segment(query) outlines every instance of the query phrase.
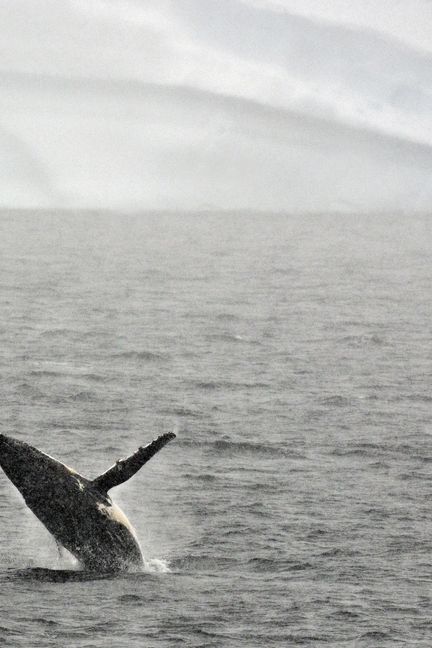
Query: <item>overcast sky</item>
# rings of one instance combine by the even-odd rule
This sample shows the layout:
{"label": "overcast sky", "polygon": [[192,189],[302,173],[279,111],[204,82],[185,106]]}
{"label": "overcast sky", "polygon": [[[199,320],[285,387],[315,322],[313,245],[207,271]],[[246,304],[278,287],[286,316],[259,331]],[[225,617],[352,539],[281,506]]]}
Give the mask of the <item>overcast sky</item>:
{"label": "overcast sky", "polygon": [[429,210],[432,197],[432,1],[426,0],[73,0],[0,0],[1,47],[0,68],[0,203],[4,206],[106,207],[116,209],[228,209],[247,208],[283,211]]}

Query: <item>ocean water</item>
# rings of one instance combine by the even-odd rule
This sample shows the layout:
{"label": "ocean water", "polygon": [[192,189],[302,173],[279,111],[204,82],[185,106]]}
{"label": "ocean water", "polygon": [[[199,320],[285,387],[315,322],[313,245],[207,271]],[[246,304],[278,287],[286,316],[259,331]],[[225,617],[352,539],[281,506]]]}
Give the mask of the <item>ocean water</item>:
{"label": "ocean water", "polygon": [[0,645],[15,647],[203,647],[307,646],[358,647],[431,646],[432,637],[431,442],[432,426],[432,226],[429,218],[413,214],[326,215],[304,216],[261,214],[153,214],[5,212],[0,214],[0,352],[1,432],[29,442],[92,478],[160,433],[175,430],[179,436],[127,483],[111,492],[137,530],[146,560],[144,571],[109,577],[86,574],[66,555],[59,555],[55,543],[0,472]]}

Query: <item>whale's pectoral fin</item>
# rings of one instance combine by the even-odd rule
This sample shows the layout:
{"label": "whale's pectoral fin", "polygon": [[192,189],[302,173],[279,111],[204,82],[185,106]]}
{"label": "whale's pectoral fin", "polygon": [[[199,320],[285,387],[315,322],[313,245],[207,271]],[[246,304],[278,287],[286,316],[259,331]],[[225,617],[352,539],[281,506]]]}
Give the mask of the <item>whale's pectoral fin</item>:
{"label": "whale's pectoral fin", "polygon": [[126,481],[130,478],[151,458],[169,442],[177,436],[173,433],[167,433],[160,436],[147,445],[138,449],[134,454],[124,459],[117,461],[115,465],[110,468],[104,473],[92,481],[93,485],[99,490],[106,493],[110,489]]}

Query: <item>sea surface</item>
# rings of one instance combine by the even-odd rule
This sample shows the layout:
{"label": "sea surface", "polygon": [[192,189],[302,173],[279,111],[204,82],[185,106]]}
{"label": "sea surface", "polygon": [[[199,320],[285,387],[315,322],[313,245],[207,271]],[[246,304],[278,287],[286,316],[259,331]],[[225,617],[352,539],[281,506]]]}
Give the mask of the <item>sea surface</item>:
{"label": "sea surface", "polygon": [[414,214],[306,215],[236,213],[144,214],[3,211],[0,215],[0,431],[37,446],[91,478],[161,433],[175,430],[179,437],[154,457],[134,478],[111,493],[136,528],[146,561],[144,571],[114,576],[87,574],[63,553],[0,470],[0,646],[23,647],[119,648],[317,646],[352,647],[432,646],[432,226],[430,218]]}

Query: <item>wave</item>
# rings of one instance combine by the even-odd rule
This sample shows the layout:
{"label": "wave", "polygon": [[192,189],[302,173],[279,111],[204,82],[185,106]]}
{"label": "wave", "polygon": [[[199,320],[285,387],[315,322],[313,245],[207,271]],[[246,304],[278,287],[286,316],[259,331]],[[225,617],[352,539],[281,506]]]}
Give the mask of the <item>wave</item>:
{"label": "wave", "polygon": [[78,373],[75,369],[65,370],[43,369],[31,370],[28,375],[36,379],[51,378],[61,378],[66,379],[71,378],[75,380],[80,379],[91,382],[104,383],[108,382],[114,378],[94,373]]}
{"label": "wave", "polygon": [[45,426],[48,428],[65,431],[66,427],[68,430],[83,431],[87,434],[91,430],[106,430],[107,426],[105,422],[87,421],[82,423],[75,421],[67,426],[64,420],[58,420],[54,419],[52,420],[46,421]]}
{"label": "wave", "polygon": [[329,558],[335,558],[340,556],[344,556],[351,557],[359,555],[359,551],[353,549],[345,548],[339,548],[335,547],[335,548],[324,551],[319,554],[320,557]]}
{"label": "wave", "polygon": [[220,321],[238,321],[240,318],[236,315],[232,313],[223,312],[216,315],[216,319]]}
{"label": "wave", "polygon": [[114,354],[114,358],[143,361],[156,362],[165,361],[167,358],[167,356],[161,353],[144,350],[138,351],[133,350],[129,351],[126,351]]}
{"label": "wave", "polygon": [[203,569],[210,570],[224,569],[232,567],[237,561],[235,558],[226,556],[219,556],[203,555],[191,554],[186,556],[177,558],[171,561],[170,564],[172,570],[179,571],[198,571]]}
{"label": "wave", "polygon": [[3,638],[9,636],[7,635],[18,636],[22,636],[22,629],[16,629],[8,628],[4,626],[0,625],[0,635],[2,638],[0,643],[4,644],[4,640]]}
{"label": "wave", "polygon": [[47,394],[45,393],[37,387],[29,383],[24,381],[25,382],[19,383],[16,387],[16,391],[20,396],[34,400],[42,399],[47,397]]}
{"label": "wave", "polygon": [[[265,455],[277,457],[282,456],[286,458],[297,459],[306,459],[306,455],[297,449],[277,443],[263,443],[243,441],[236,441],[229,439],[203,440],[197,439],[177,438],[176,442],[180,447],[193,448],[205,448],[209,454],[242,454]],[[261,472],[267,474],[267,470],[262,470],[256,467],[244,468],[248,471]],[[238,466],[237,470],[242,471],[242,466]]]}
{"label": "wave", "polygon": [[143,596],[135,594],[124,594],[120,596],[117,599],[119,603],[132,604],[142,605],[146,600],[147,599]]}
{"label": "wave", "polygon": [[227,389],[229,390],[257,388],[269,388],[269,383],[258,382],[254,383],[244,382],[216,381],[197,381],[192,383],[196,388],[208,391],[217,390]]}
{"label": "wave", "polygon": [[360,615],[358,613],[348,610],[338,610],[327,615],[327,618],[344,621],[359,618]]}
{"label": "wave", "polygon": [[343,407],[347,406],[351,404],[351,400],[350,399],[339,394],[330,396],[321,399],[321,403],[325,405],[337,407]]}
{"label": "wave", "polygon": [[214,482],[220,480],[218,477],[209,473],[197,474],[188,473],[184,473],[183,476],[186,479],[190,480],[194,480],[207,483],[212,482]]}
{"label": "wave", "polygon": [[381,640],[379,641],[388,639],[389,635],[388,633],[381,631],[372,630],[365,633],[361,635],[360,639],[364,639]]}
{"label": "wave", "polygon": [[110,377],[101,375],[102,374],[90,373],[85,373],[87,374],[82,374],[82,378],[92,382],[107,382],[111,380],[114,380]]}
{"label": "wave", "polygon": [[284,559],[282,560],[275,558],[254,557],[249,560],[247,564],[254,572],[270,572],[293,571],[305,571],[314,567],[309,561],[301,562],[288,559]]}
{"label": "wave", "polygon": [[[311,540],[319,539],[323,537],[324,536],[329,534],[329,530],[318,527],[319,528],[313,529],[307,533],[306,538],[306,539]],[[289,526],[286,526],[285,531],[289,532],[291,530]]]}
{"label": "wave", "polygon": [[402,394],[388,399],[392,402],[401,402],[408,401],[428,403],[432,402],[432,395],[428,394],[415,393],[413,394]]}
{"label": "wave", "polygon": [[33,370],[29,372],[30,377],[31,376],[38,377],[57,377],[66,375],[62,372],[53,370]]}
{"label": "wave", "polygon": [[48,339],[59,337],[63,337],[71,335],[80,335],[80,332],[65,328],[58,328],[56,329],[46,329],[40,333],[40,337],[45,338],[50,338]]}
{"label": "wave", "polygon": [[372,345],[379,346],[385,346],[386,344],[384,338],[380,336],[375,334],[369,335],[347,335],[341,338],[338,342],[346,344],[351,347],[356,347]]}
{"label": "wave", "polygon": [[235,343],[240,343],[249,345],[260,346],[262,343],[258,340],[247,338],[237,334],[225,333],[216,333],[212,334],[208,334],[205,338],[209,341],[217,341]]}
{"label": "wave", "polygon": [[194,383],[194,384],[196,388],[204,390],[210,390],[223,389],[230,386],[231,384],[230,382],[224,381],[216,382],[218,381],[198,381]]}
{"label": "wave", "polygon": [[41,625],[51,626],[49,627],[60,625],[60,623],[51,619],[47,619],[43,617],[35,617],[35,618],[27,619],[32,621]]}
{"label": "wave", "polygon": [[81,402],[93,401],[97,399],[96,395],[93,393],[89,391],[84,390],[79,392],[78,392],[69,396],[68,400],[74,401]]}
{"label": "wave", "polygon": [[340,457],[349,456],[370,456],[376,459],[377,453],[381,454],[388,449],[381,445],[372,443],[359,443],[354,445],[349,445],[333,449],[330,454],[334,456],[342,456]]}
{"label": "wave", "polygon": [[161,409],[162,414],[178,416],[178,417],[197,418],[203,418],[203,413],[186,407],[177,407],[172,409],[168,408]]}
{"label": "wave", "polygon": [[238,442],[230,440],[221,439],[211,442],[207,442],[206,444],[210,450],[219,453],[223,452],[229,454],[250,454],[278,456],[282,455],[286,456],[303,457],[303,455],[298,455],[294,452],[292,450],[281,447],[282,446],[266,443],[255,443],[242,441]]}

